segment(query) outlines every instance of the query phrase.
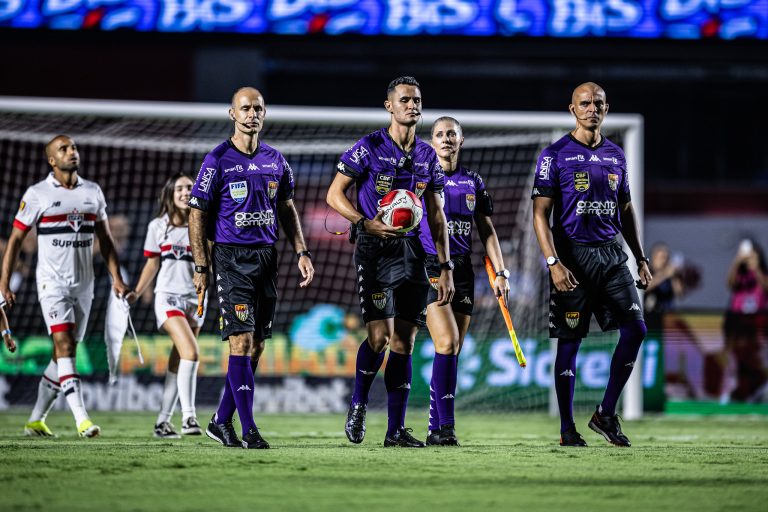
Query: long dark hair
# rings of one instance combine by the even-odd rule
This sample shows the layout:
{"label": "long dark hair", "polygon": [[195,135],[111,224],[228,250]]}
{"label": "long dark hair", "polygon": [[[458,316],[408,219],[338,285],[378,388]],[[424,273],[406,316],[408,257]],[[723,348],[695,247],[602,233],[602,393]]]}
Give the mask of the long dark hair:
{"label": "long dark hair", "polygon": [[194,184],[194,179],[188,174],[182,171],[173,175],[167,180],[162,189],[158,201],[158,210],[156,215],[157,219],[168,213],[169,218],[169,224],[173,222],[173,219],[176,213],[180,213],[182,217],[186,218],[185,214],[178,212],[174,202],[175,182],[181,178],[189,178]]}

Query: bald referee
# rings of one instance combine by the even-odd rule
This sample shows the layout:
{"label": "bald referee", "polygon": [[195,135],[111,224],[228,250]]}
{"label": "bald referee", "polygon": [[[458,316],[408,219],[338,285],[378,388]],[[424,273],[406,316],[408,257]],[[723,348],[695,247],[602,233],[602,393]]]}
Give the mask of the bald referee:
{"label": "bald referee", "polygon": [[[586,446],[586,442],[576,430],[572,410],[577,355],[581,341],[588,333],[591,317],[595,316],[603,331],[620,329],[620,337],[611,362],[609,379],[603,400],[587,425],[614,445],[628,447],[631,443],[621,429],[615,409],[619,397],[631,373],[646,330],[641,304],[633,279],[626,264],[627,257],[616,237],[621,234],[635,257],[641,284],[646,285],[652,278],[640,241],[630,194],[627,165],[623,150],[601,134],[601,127],[609,108],[604,90],[596,83],[588,82],[578,86],[573,92],[569,108],[577,126],[569,133],[542,151],[538,161],[532,195],[534,228],[550,273],[550,337],[558,339],[554,376],[561,421],[560,446]],[[550,215],[554,220],[550,228]]]}
{"label": "bald referee", "polygon": [[[230,352],[226,386],[218,409],[209,423],[205,434],[225,446],[264,450],[270,446],[261,436],[253,418],[254,380],[253,372],[264,347],[264,340],[271,337],[277,297],[277,258],[278,220],[296,252],[298,268],[303,280],[298,285],[303,288],[311,283],[314,273],[311,257],[304,240],[298,214],[294,205],[294,177],[291,168],[281,153],[258,139],[266,113],[264,98],[259,91],[251,87],[243,87],[234,93],[229,115],[234,124],[234,135],[206,155],[191,193],[189,231],[195,266],[194,283],[198,294],[204,293],[209,281],[209,274],[213,276],[219,299],[221,337],[229,343]],[[231,423],[236,410],[242,426],[242,441],[238,438]],[[210,262],[206,239],[213,241]]]}

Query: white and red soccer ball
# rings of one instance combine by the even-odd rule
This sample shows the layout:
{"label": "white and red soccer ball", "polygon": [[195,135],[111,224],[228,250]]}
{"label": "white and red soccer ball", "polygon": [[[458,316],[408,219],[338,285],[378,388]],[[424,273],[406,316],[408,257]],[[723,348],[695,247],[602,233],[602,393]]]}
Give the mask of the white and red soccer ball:
{"label": "white and red soccer ball", "polygon": [[403,233],[407,233],[419,225],[423,215],[423,210],[420,198],[414,193],[405,189],[396,189],[385,195],[380,202],[379,211],[383,211],[382,221],[389,226],[397,228]]}

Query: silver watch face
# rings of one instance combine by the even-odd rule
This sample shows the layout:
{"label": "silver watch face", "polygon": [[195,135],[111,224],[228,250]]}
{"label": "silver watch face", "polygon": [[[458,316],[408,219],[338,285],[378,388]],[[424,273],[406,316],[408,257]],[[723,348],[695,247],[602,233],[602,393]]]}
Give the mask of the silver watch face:
{"label": "silver watch face", "polygon": [[502,276],[506,279],[508,279],[510,275],[510,274],[509,270],[505,269],[501,271]]}
{"label": "silver watch face", "polygon": [[551,256],[546,259],[546,262],[548,266],[554,265],[557,261],[557,258],[553,257],[555,256]]}

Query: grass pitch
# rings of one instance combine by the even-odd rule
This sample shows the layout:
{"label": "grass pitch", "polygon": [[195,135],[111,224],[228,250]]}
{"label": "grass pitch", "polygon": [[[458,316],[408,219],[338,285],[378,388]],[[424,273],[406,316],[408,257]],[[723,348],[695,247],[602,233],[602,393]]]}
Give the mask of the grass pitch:
{"label": "grass pitch", "polygon": [[[458,413],[461,448],[385,449],[381,446],[387,421],[382,413],[370,413],[367,438],[362,445],[351,445],[343,435],[344,416],[264,416],[256,419],[273,448],[268,451],[225,449],[205,437],[188,437],[173,442],[151,438],[154,414],[94,413],[94,419],[103,429],[102,437],[91,440],[76,439],[73,420],[68,413],[54,413],[47,423],[60,437],[53,440],[29,439],[20,435],[27,411],[0,414],[0,510],[113,511],[151,510],[164,511],[186,510],[370,511],[490,510],[603,511],[735,511],[764,510],[768,501],[768,417],[658,417],[625,423],[625,430],[635,446],[626,450],[611,446],[586,427],[587,415],[578,418],[578,427],[590,445],[587,449],[558,447],[558,421],[543,415],[486,415]],[[421,411],[412,411],[410,417],[419,437],[425,437]]]}

